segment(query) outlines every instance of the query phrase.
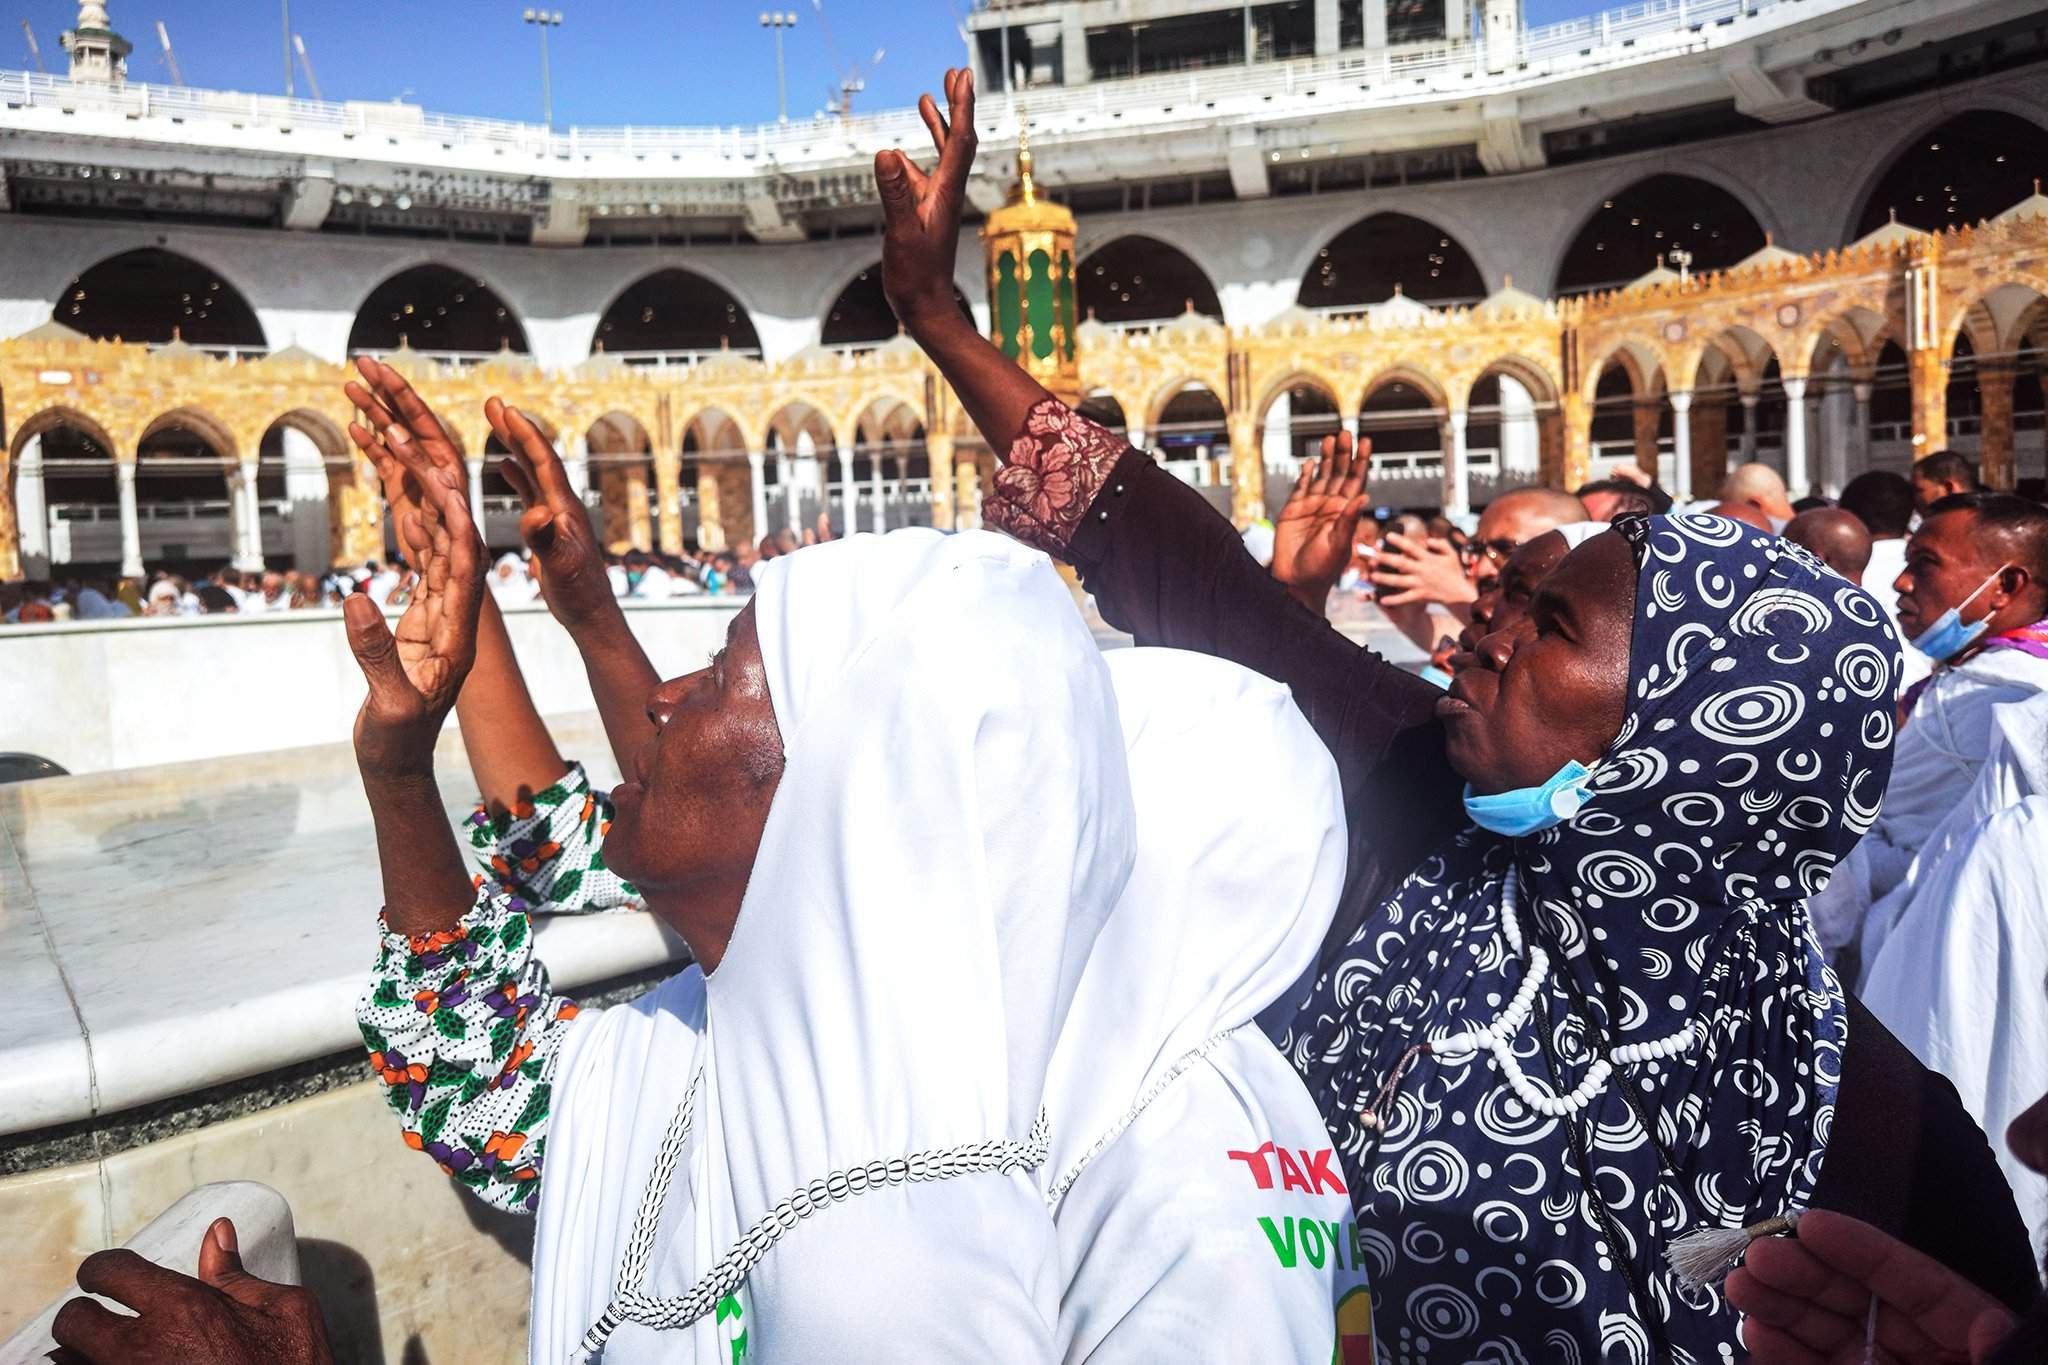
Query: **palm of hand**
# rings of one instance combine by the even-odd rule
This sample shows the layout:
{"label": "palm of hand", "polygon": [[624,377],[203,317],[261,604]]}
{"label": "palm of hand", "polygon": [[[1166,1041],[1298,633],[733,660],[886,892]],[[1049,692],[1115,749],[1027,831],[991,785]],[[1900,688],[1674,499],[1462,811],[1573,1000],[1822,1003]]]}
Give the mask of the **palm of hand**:
{"label": "palm of hand", "polygon": [[1272,572],[1280,581],[1289,583],[1338,578],[1349,561],[1358,515],[1351,507],[1352,498],[1339,494],[1302,494],[1290,499],[1276,520]]}

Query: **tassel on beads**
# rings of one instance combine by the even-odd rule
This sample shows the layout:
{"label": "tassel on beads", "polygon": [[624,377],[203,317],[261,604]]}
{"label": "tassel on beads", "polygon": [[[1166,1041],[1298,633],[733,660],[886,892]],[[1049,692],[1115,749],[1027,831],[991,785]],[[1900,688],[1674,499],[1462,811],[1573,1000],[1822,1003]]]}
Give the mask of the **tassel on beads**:
{"label": "tassel on beads", "polygon": [[1674,1239],[1666,1250],[1666,1260],[1673,1274],[1687,1290],[1695,1292],[1720,1283],[1737,1264],[1750,1244],[1763,1237],[1791,1234],[1795,1231],[1799,1215],[1794,1213],[1773,1217],[1742,1228],[1703,1228]]}

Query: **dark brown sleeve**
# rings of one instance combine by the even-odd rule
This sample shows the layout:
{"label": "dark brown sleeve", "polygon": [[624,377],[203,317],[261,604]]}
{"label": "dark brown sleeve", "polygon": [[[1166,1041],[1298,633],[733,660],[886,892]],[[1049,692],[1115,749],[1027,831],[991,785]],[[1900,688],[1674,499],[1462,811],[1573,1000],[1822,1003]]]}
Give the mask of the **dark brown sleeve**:
{"label": "dark brown sleeve", "polygon": [[1100,491],[1064,546],[1106,620],[1148,645],[1186,649],[1232,660],[1286,685],[1336,761],[1347,816],[1349,859],[1342,903],[1325,941],[1326,962],[1393,886],[1450,833],[1463,826],[1461,783],[1448,765],[1435,709],[1440,690],[1355,643],[1292,598],[1245,549],[1237,532],[1200,494],[1128,447],[1105,476]]}
{"label": "dark brown sleeve", "polygon": [[1849,998],[1849,1034],[1830,1138],[1812,1205],[1853,1216],[1881,1229],[1968,1279],[2016,1311],[2025,1312],[2040,1298],[2040,1281],[2026,1229],[2006,1181],[1980,1128],[1970,1117],[1950,1083],[1921,1064],[1858,1000]]}

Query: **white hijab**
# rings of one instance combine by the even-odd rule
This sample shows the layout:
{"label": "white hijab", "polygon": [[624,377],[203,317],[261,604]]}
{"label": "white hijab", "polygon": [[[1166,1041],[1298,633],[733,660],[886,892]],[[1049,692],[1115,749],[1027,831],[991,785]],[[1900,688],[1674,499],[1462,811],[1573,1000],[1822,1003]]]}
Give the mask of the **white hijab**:
{"label": "white hijab", "polygon": [[1188,1060],[1222,1035],[1250,1023],[1310,969],[1335,910],[1346,867],[1346,825],[1335,762],[1283,686],[1230,662],[1182,651],[1144,647],[1108,655],[1122,718],[1138,832],[1138,856],[1126,889],[1097,940],[1054,1060],[1048,1102],[1053,1118],[1049,1194],[1053,1209],[1085,1167]]}
{"label": "white hijab", "polygon": [[1337,1306],[1365,1280],[1356,1226],[1328,1131],[1302,1080],[1254,1021],[1310,970],[1339,899],[1346,864],[1345,821],[1335,763],[1284,687],[1224,660],[1151,647],[1111,653],[1138,822],[1138,856],[1128,885],[1097,941],[1054,1056],[1048,1099],[1052,1127],[1049,1195],[1067,1280],[1060,1311],[1060,1356],[1071,1365],[1330,1360],[1341,1320],[1363,1315],[1365,1299]]}
{"label": "white hijab", "polygon": [[[745,1278],[685,1333],[628,1322],[613,1333],[605,1359],[728,1361],[736,1332],[746,1332],[748,1361],[1040,1359],[1052,1355],[1061,1279],[1043,1195],[1041,1111],[1052,1050],[1095,939],[1130,870],[1133,821],[1117,712],[1105,665],[1048,560],[1000,536],[909,531],[837,541],[777,559],[760,569],[754,606],[767,680],[787,759],[731,943],[711,978],[690,970],[645,1000],[580,1029],[561,1065],[536,1249],[535,1360],[554,1359],[627,1283],[614,1259],[636,1214],[670,1108],[696,1083],[689,1134],[658,1215],[643,1291],[657,1300],[688,1295],[745,1241],[767,1246]],[[842,1198],[834,1174],[941,1151],[905,1184],[886,1179]],[[816,1211],[776,1222],[770,1212],[807,1188]],[[924,1179],[980,1155],[1004,1169]]]}

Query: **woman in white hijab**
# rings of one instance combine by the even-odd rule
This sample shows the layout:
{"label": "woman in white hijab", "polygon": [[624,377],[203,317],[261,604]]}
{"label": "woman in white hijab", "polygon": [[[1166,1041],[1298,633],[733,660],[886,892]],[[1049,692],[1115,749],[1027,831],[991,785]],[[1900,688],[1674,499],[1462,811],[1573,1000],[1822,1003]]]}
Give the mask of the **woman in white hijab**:
{"label": "woman in white hijab", "polygon": [[[1143,1020],[1082,1010],[1103,1032],[1061,1026],[1086,968],[1084,1005],[1147,969],[1176,926],[1124,890],[1132,859],[1131,793],[1107,670],[1045,559],[997,536],[858,538],[778,560],[711,668],[656,689],[657,735],[622,788],[604,853],[690,941],[701,962],[629,1007],[582,1015],[549,991],[518,912],[487,886],[454,930],[391,938],[360,1015],[411,1141],[494,1204],[539,1209],[531,1357],[563,1361],[600,1348],[607,1359],[1042,1359],[1091,1356],[1114,1327],[1125,1356],[1141,1355],[1174,1295],[1220,1359],[1243,1359],[1238,1341],[1328,1358],[1335,1287],[1356,1282],[1357,1252],[1321,1130],[1298,1080],[1247,1030],[1216,1044],[1301,970],[1335,899],[1334,776],[1277,688],[1251,694],[1267,715],[1229,733],[1272,745],[1278,791],[1237,790],[1274,803],[1300,867],[1271,887],[1211,885],[1215,925],[1232,895],[1257,889],[1271,921],[1172,960]],[[1155,854],[1139,884],[1171,896],[1198,884],[1184,843]],[[1103,1225],[1075,1245],[1055,1235],[1047,1198]],[[1212,1306],[1234,1290],[1263,1303],[1247,1336]],[[1115,1171],[1135,1158],[1150,1166],[1151,1193],[1132,1193]],[[1248,686],[1243,675],[1188,693],[1229,702]],[[1219,718],[1207,711],[1149,734],[1192,734]],[[478,1095],[468,1085],[471,1052],[497,1075]],[[480,1011],[476,1025],[446,1028],[441,1011]],[[1144,1245],[1145,1203],[1168,1234]]]}

